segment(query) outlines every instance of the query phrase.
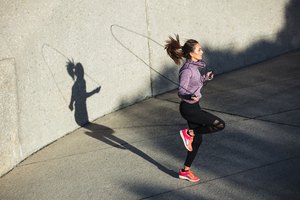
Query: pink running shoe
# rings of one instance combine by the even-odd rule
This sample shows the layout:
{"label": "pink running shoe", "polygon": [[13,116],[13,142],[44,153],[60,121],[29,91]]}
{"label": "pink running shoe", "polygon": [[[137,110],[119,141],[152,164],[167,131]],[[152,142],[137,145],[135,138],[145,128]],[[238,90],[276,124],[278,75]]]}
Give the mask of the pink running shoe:
{"label": "pink running shoe", "polygon": [[192,151],[193,150],[192,145],[193,140],[193,136],[190,136],[188,133],[189,129],[185,128],[187,129],[180,130],[180,135],[182,139],[186,149],[189,151]]}
{"label": "pink running shoe", "polygon": [[181,170],[180,169],[179,175],[179,179],[187,180],[191,182],[196,182],[200,181],[200,178],[194,175],[191,170],[185,171],[184,172]]}

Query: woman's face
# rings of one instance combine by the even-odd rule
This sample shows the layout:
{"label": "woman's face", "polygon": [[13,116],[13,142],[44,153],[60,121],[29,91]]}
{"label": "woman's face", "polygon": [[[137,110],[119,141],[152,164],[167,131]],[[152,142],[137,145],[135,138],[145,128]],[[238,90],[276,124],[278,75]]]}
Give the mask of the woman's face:
{"label": "woman's face", "polygon": [[201,45],[198,43],[197,43],[194,48],[194,51],[190,53],[191,59],[194,61],[202,60],[202,56],[204,52],[203,51]]}

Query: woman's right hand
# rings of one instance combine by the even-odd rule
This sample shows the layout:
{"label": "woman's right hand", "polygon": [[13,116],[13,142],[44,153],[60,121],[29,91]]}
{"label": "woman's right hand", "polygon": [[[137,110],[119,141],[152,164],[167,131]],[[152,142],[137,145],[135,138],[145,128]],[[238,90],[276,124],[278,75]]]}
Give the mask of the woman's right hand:
{"label": "woman's right hand", "polygon": [[200,99],[200,98],[194,95],[191,97],[191,100],[195,101],[199,101]]}

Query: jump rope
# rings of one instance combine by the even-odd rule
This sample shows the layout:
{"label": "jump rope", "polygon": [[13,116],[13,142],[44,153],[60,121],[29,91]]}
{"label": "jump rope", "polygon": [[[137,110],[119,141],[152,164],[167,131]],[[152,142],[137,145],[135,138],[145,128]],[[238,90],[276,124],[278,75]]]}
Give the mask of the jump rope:
{"label": "jump rope", "polygon": [[[165,47],[158,42],[147,36],[119,25],[115,24],[114,24],[110,26],[110,31],[114,39],[125,49],[133,55],[150,69],[171,83],[183,89],[188,92],[192,97],[195,93],[200,87],[199,87],[193,92],[192,92],[185,88],[180,85],[176,82],[164,75],[152,67],[130,49],[117,38],[113,31],[113,28],[116,27],[123,29],[129,32],[133,33],[149,40],[155,43],[161,47],[163,48]],[[70,59],[63,53],[56,48],[46,43],[44,43],[42,47],[42,56],[49,70],[57,88],[62,96],[67,105],[68,105],[67,101],[64,96],[56,81],[55,80],[54,74],[45,58],[44,53],[45,46],[53,50],[65,58],[70,62],[74,63],[73,58],[72,60]],[[93,78],[88,74],[85,72],[83,73],[101,88],[100,83]]]}

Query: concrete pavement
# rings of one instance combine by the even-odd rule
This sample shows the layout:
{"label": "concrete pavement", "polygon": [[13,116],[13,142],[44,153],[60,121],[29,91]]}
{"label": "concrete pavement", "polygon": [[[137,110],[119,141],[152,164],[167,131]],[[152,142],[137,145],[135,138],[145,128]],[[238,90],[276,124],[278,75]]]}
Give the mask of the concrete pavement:
{"label": "concrete pavement", "polygon": [[226,128],[221,132],[205,136],[197,157],[193,164],[192,169],[202,180],[196,184],[177,179],[178,171],[184,160],[186,152],[177,131],[187,125],[181,117],[178,111],[179,99],[174,91],[144,101],[100,118],[85,127],[80,128],[51,144],[28,158],[7,174],[0,179],[0,200],[88,199],[245,199],[300,199],[300,175],[300,52],[296,51],[280,56],[271,60],[218,76],[211,82],[206,85],[201,105],[204,109],[221,117],[226,123]]}

